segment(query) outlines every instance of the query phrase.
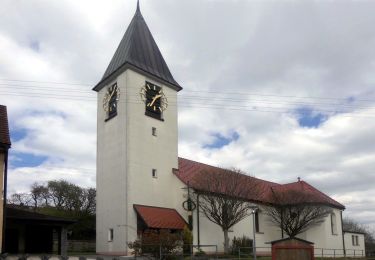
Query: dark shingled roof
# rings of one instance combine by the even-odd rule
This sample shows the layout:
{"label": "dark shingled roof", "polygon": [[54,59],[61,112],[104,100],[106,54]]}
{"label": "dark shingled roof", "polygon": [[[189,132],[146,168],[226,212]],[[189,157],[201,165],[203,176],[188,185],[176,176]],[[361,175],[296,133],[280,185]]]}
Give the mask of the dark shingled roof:
{"label": "dark shingled roof", "polygon": [[137,10],[118,47],[112,59],[101,80],[94,88],[95,91],[99,91],[107,82],[105,81],[113,75],[122,71],[127,68],[134,68],[152,75],[157,79],[160,79],[170,85],[178,91],[182,89],[180,85],[175,81],[153,37],[140,11],[139,4],[138,2]]}
{"label": "dark shingled roof", "polygon": [[40,222],[46,222],[44,223],[51,222],[65,224],[71,224],[76,222],[76,220],[65,218],[47,215],[28,210],[24,209],[18,208],[15,206],[11,205],[7,205],[6,208],[6,217],[7,219],[20,220],[35,221]]}
{"label": "dark shingled roof", "polygon": [[9,148],[11,144],[9,132],[9,127],[8,123],[7,110],[6,106],[0,105],[0,146],[4,146],[8,148]]}

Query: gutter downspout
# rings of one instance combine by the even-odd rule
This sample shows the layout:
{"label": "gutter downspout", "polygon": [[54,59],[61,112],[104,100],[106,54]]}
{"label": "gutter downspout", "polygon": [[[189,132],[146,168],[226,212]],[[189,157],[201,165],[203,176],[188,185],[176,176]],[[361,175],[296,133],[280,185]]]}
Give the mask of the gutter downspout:
{"label": "gutter downspout", "polygon": [[343,222],[342,211],[340,211],[341,221],[341,227],[342,235],[343,249],[344,257],[346,257],[346,251],[344,237]]}

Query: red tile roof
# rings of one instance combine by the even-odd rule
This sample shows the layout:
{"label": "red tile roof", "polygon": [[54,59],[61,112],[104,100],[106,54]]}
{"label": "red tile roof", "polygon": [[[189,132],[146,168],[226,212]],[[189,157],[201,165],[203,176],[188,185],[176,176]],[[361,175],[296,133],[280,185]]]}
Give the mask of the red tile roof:
{"label": "red tile roof", "polygon": [[[310,202],[326,204],[335,208],[344,209],[344,206],[318,190],[304,181],[295,182],[283,185],[263,180],[249,176],[242,177],[246,187],[248,181],[249,187],[254,185],[249,183],[257,182],[260,187],[257,194],[249,193],[246,198],[250,201],[266,204],[269,204],[273,202],[273,191],[301,191],[309,198]],[[195,189],[201,189],[203,185],[200,185],[199,180],[200,179],[195,177],[200,174],[215,173],[223,171],[222,168],[217,167],[182,158],[179,158],[179,169],[175,173],[178,178],[184,183]]]}
{"label": "red tile roof", "polygon": [[[203,188],[199,180],[204,176],[201,174],[217,174],[218,176],[230,172],[217,167],[182,158],[179,158],[179,168],[176,174],[179,179],[186,184],[195,189],[200,190]],[[266,201],[268,196],[268,192],[272,186],[279,185],[279,184],[263,180],[246,175],[240,175],[239,177],[242,179],[240,183],[241,188],[245,189],[246,185],[250,189],[256,188],[258,191],[257,195],[252,192],[245,193],[233,191],[239,193],[241,198],[247,199],[256,202],[262,202]],[[219,192],[225,191],[225,188],[220,191]]]}
{"label": "red tile roof", "polygon": [[320,203],[329,205],[333,207],[345,209],[345,206],[336,201],[320,191],[311,185],[304,181],[298,181],[292,183],[281,185],[277,187],[273,187],[274,191],[282,191],[280,192],[286,191],[303,192],[303,193],[308,196],[304,196],[308,201],[306,202],[313,203]]}
{"label": "red tile roof", "polygon": [[7,110],[6,106],[0,105],[0,146],[3,146],[10,147],[11,143],[10,139],[8,122],[7,111]]}
{"label": "red tile roof", "polygon": [[134,205],[134,208],[137,213],[142,219],[149,228],[164,229],[183,229],[187,224],[180,214],[174,209],[157,207],[141,205]]}

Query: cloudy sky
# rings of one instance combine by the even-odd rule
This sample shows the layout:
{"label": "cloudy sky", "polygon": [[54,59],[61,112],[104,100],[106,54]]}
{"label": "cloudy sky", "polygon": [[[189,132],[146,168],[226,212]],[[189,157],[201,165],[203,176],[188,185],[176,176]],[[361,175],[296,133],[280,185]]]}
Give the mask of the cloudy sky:
{"label": "cloudy sky", "polygon": [[[185,89],[179,93],[179,156],[219,166],[237,167],[256,177],[282,183],[294,182],[300,177],[347,206],[344,215],[375,227],[375,32],[375,1],[261,1],[239,0],[141,0],[141,10],[175,78]],[[44,0],[30,0],[26,1],[0,0],[0,103],[8,107],[12,141],[9,175],[9,192],[27,192],[31,183],[63,178],[86,187],[95,186],[96,126],[96,93],[90,90],[101,78],[135,11],[136,0],[79,0],[50,1]]]}

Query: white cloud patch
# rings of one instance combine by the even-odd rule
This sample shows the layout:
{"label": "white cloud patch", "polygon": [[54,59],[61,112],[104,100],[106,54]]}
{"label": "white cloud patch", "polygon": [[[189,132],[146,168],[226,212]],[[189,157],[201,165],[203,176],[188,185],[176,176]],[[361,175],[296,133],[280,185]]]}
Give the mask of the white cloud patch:
{"label": "white cloud patch", "polygon": [[[219,1],[199,0],[187,1],[161,0],[157,1],[141,1],[142,12],[175,78],[185,88],[179,95],[179,156],[216,165],[241,168],[251,174],[264,179],[283,183],[295,181],[299,176],[347,206],[345,214],[374,226],[375,202],[373,196],[375,145],[375,106],[374,75],[375,63],[374,2],[331,2]],[[135,11],[136,1],[61,1],[18,1],[4,0],[2,4],[3,13],[0,18],[0,103],[8,106],[11,129],[25,131],[25,137],[13,142],[11,153],[12,160],[18,159],[12,153],[21,152],[48,158],[40,165],[35,167],[16,167],[9,170],[9,192],[26,191],[33,182],[62,178],[84,186],[95,186],[96,116],[95,93],[90,89],[100,79],[129,23]],[[324,119],[316,128],[301,127],[296,110],[305,107],[311,109],[313,116],[321,113]],[[215,132],[229,138],[233,132],[238,133],[238,139],[216,149],[210,149],[204,145],[215,143]],[[39,81],[89,84],[83,85],[43,83]],[[29,80],[38,82],[7,81],[3,79]]]}

